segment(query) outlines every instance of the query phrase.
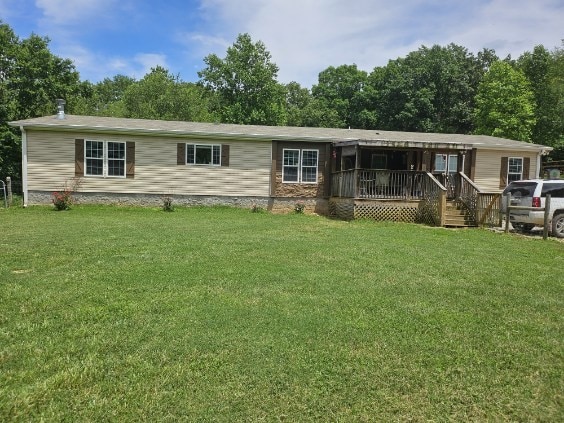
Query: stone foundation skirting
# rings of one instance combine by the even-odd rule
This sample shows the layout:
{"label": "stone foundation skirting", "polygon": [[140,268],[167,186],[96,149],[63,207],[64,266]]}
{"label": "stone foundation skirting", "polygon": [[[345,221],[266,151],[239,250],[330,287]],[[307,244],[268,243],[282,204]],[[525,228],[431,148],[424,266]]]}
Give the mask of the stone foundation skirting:
{"label": "stone foundation skirting", "polygon": [[[99,204],[133,206],[145,206],[162,207],[164,197],[171,197],[173,206],[228,206],[244,208],[250,208],[256,206],[277,213],[293,212],[297,203],[301,203],[305,206],[303,212],[329,215],[328,199],[318,198],[285,198],[234,196],[169,195],[161,194],[103,193],[79,192],[72,195],[76,204]],[[28,205],[52,204],[52,192],[40,191],[28,191]]]}

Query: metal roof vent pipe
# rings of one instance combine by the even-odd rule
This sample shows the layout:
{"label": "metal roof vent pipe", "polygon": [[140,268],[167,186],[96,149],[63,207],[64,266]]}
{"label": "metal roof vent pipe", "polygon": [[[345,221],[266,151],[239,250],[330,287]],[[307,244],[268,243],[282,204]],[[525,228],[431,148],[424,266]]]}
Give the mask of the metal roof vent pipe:
{"label": "metal roof vent pipe", "polygon": [[57,99],[57,111],[58,109],[57,115],[57,119],[61,120],[65,119],[65,114],[64,107],[66,103],[67,102],[63,99]]}

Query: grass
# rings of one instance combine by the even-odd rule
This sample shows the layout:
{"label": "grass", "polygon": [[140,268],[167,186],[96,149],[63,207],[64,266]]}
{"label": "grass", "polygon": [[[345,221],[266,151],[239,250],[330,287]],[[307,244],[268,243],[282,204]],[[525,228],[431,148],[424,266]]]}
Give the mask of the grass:
{"label": "grass", "polygon": [[309,215],[276,215],[224,208],[177,208],[170,214],[159,209],[79,206],[62,213],[47,207],[0,210],[0,420],[7,421],[463,421],[468,420],[563,421],[563,357],[564,243],[535,240],[481,230],[448,230],[409,224],[335,221]]}

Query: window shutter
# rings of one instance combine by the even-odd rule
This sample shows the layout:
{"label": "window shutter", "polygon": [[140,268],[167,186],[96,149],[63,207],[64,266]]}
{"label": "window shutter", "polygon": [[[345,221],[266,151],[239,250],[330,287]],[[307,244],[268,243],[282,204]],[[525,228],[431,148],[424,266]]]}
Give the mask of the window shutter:
{"label": "window shutter", "polygon": [[525,157],[523,160],[523,179],[529,179],[530,169],[530,159],[529,157]]}
{"label": "window shutter", "polygon": [[177,146],[177,165],[186,165],[186,144],[184,143],[178,143]]}
{"label": "window shutter", "polygon": [[127,142],[126,145],[126,178],[134,178],[135,168],[135,142]]}
{"label": "window shutter", "polygon": [[229,165],[229,157],[230,145],[228,144],[222,144],[221,147],[221,166],[224,167],[228,167]]}
{"label": "window shutter", "polygon": [[84,176],[84,139],[75,139],[75,176],[80,177]]}
{"label": "window shutter", "polygon": [[507,185],[508,177],[508,157],[502,157],[501,159],[500,172],[500,182],[499,187],[500,189],[504,189]]}

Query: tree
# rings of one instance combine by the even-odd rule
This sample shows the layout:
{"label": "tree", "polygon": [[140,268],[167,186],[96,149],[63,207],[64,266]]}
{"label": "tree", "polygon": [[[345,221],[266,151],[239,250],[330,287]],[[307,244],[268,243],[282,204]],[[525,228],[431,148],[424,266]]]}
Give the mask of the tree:
{"label": "tree", "polygon": [[84,82],[84,86],[76,101],[78,105],[77,110],[77,114],[117,117],[125,117],[126,115],[124,100],[126,89],[136,82],[134,78],[119,74],[111,78],[107,78],[95,84]]}
{"label": "tree", "polygon": [[18,130],[7,126],[9,121],[36,117],[55,113],[56,108],[55,101],[58,97],[67,99],[68,108],[71,112],[75,104],[72,99],[78,96],[81,86],[78,73],[70,60],[60,58],[52,54],[48,49],[49,39],[32,34],[29,38],[20,40],[9,26],[0,21],[0,103],[0,179],[10,175],[13,179],[19,179],[21,175],[21,138]]}
{"label": "tree", "polygon": [[361,96],[368,77],[366,72],[358,69],[356,64],[351,65],[343,65],[336,67],[330,66],[319,74],[318,79],[318,84],[312,87],[312,95],[329,109],[334,110],[339,118],[338,127],[359,127],[359,115],[362,110],[355,106],[362,105]]}
{"label": "tree", "polygon": [[530,84],[524,74],[520,70],[514,69],[507,61],[499,61],[492,64],[479,86],[476,101],[475,117],[476,127],[475,133],[500,137],[523,141],[531,141],[532,130],[535,124],[535,110],[534,97]]}
{"label": "tree", "polygon": [[375,69],[369,76],[366,92],[367,100],[365,101],[366,119],[377,124],[381,129],[429,132],[466,133],[472,131],[474,100],[479,82],[495,56],[492,50],[484,50],[476,57],[465,48],[454,44],[444,47],[436,45],[430,48],[424,46],[402,58],[390,61],[387,66]]}
{"label": "tree", "polygon": [[563,40],[561,47],[554,49],[551,53],[552,59],[549,70],[548,78],[551,91],[557,100],[557,101],[554,107],[554,114],[555,120],[554,124],[555,128],[553,141],[552,145],[555,149],[551,156],[554,160],[564,160],[564,42]]}
{"label": "tree", "polygon": [[180,80],[178,76],[171,75],[164,67],[158,66],[154,68],[138,82],[130,84],[123,94],[123,99],[126,117],[148,119],[176,120],[189,121],[212,121],[213,117],[209,112],[209,101],[203,89],[195,84],[185,83]]}
{"label": "tree", "polygon": [[299,126],[297,127],[305,126],[304,121],[303,112],[306,108],[313,100],[313,98],[308,88],[302,88],[299,83],[293,81],[285,86],[285,90],[287,125],[292,126]]}
{"label": "tree", "polygon": [[225,60],[212,53],[203,59],[207,67],[199,72],[200,84],[210,91],[218,99],[216,108],[222,122],[246,124],[280,125],[286,123],[284,92],[284,87],[277,82],[278,66],[271,61],[271,55],[261,41],[253,43],[249,34],[240,34],[233,45],[227,49]]}
{"label": "tree", "polygon": [[342,122],[336,110],[330,108],[325,101],[313,97],[309,89],[303,88],[296,82],[291,82],[285,86],[286,92],[286,103],[287,125],[291,126],[314,127],[337,127],[342,126]]}
{"label": "tree", "polygon": [[526,52],[519,57],[517,64],[529,81],[534,95],[536,107],[535,112],[536,123],[533,128],[531,139],[536,143],[558,147],[563,136],[564,111],[558,103],[562,104],[562,91],[558,91],[559,79],[558,73],[560,72],[560,86],[563,82],[564,70],[558,70],[557,52],[551,54],[543,45],[534,47],[533,52]]}

